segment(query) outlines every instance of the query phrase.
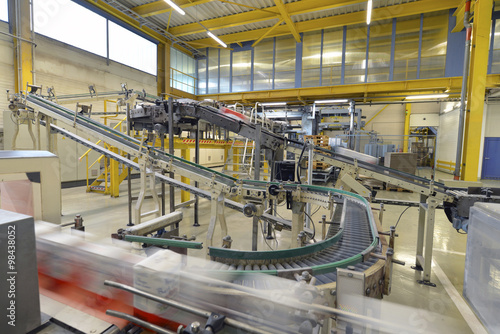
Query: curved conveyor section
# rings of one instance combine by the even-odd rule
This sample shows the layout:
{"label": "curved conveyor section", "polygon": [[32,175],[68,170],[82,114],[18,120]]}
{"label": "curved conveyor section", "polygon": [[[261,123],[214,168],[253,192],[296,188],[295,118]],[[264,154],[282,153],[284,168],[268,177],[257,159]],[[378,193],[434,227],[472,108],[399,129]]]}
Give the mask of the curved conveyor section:
{"label": "curved conveyor section", "polygon": [[366,203],[361,200],[344,195],[344,204],[338,204],[335,210],[334,219],[335,224],[331,224],[327,236],[324,241],[299,248],[275,251],[243,251],[221,248],[210,248],[209,254],[213,260],[223,263],[218,269],[226,270],[235,275],[256,272],[262,272],[273,275],[289,277],[295,273],[299,274],[303,271],[310,271],[317,279],[317,284],[324,284],[336,281],[336,267],[344,268],[351,265],[356,266],[358,270],[366,269],[375,263],[377,259],[370,259],[365,262],[362,261],[369,253],[376,250],[379,240],[373,229],[372,216]]}

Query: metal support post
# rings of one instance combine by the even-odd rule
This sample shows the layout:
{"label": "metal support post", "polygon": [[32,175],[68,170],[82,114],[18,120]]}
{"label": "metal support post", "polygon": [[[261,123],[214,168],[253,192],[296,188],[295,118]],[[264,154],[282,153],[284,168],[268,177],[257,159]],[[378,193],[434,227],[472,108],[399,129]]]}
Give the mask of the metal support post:
{"label": "metal support post", "polygon": [[361,129],[362,116],[362,112],[360,109],[357,115],[357,119],[356,130],[358,131],[358,135],[356,136],[355,145],[355,150],[360,153],[361,137],[359,136],[359,132]]}
{"label": "metal support post", "polygon": [[256,180],[260,180],[260,174],[261,154],[261,135],[262,125],[260,124],[256,124],[256,136],[254,144],[255,145],[254,152],[254,179]]}
{"label": "metal support post", "polygon": [[353,138],[354,140],[354,125],[355,107],[355,103],[352,99],[349,103],[350,126],[349,129],[349,138],[348,143],[349,149],[353,149],[354,147]]}
{"label": "metal support post", "polygon": [[[118,161],[114,159],[110,159],[110,193],[111,197],[119,197],[119,183],[120,185],[119,176],[119,163]],[[118,148],[114,147],[110,147],[110,151],[114,153],[118,154],[119,152]]]}
{"label": "metal support post", "polygon": [[227,235],[228,232],[224,214],[224,198],[223,193],[217,193],[213,192],[211,200],[211,214],[210,221],[207,233],[206,245],[208,250],[213,244],[213,237],[217,221],[218,219],[221,226],[221,233],[223,237]]}
{"label": "metal support post", "polygon": [[[168,116],[169,118],[168,122],[169,144],[169,153],[170,155],[174,155],[174,138],[173,121],[174,123],[173,116],[173,98],[169,96],[168,101]],[[170,208],[170,212],[174,212],[175,210],[175,188],[171,185],[169,186]],[[169,177],[173,179],[175,177],[174,173],[170,172]]]}
{"label": "metal support post", "polygon": [[431,277],[432,256],[433,248],[433,238],[435,219],[435,210],[438,204],[436,199],[433,197],[428,197],[424,195],[421,195],[419,210],[418,231],[417,240],[416,263],[412,268],[416,270],[423,271],[423,279],[416,282],[426,285],[435,287],[436,285],[430,281]]}
{"label": "metal support post", "polygon": [[[199,152],[200,148],[199,143],[199,120],[198,120],[196,125],[195,142],[195,163],[199,165]],[[200,226],[199,221],[199,198],[196,194],[195,196],[194,213],[194,222],[193,226]],[[195,181],[195,187],[198,187],[198,181]]]}
{"label": "metal support post", "polygon": [[255,216],[253,216],[252,227],[252,251],[257,251],[258,247],[257,248],[258,237],[258,233],[259,217]]}
{"label": "metal support post", "polygon": [[299,242],[298,237],[299,233],[303,230],[304,218],[305,217],[304,212],[304,203],[294,201],[292,204],[292,220],[291,239],[290,248],[295,248],[300,247],[301,243]]}
{"label": "metal support post", "polygon": [[[190,148],[185,148],[187,149],[181,149],[181,157],[186,160],[191,161],[190,156]],[[181,203],[184,203],[189,201],[190,199],[190,193],[187,191],[182,190],[181,193]],[[190,184],[190,182],[189,178],[182,176],[181,177],[181,182],[185,183],[186,184]]]}
{"label": "metal support post", "polygon": [[[163,181],[161,184],[161,211],[162,215],[165,215],[166,213],[166,189],[165,184]],[[165,134],[161,132],[160,131],[161,148],[162,152],[165,152]],[[161,171],[162,176],[163,175],[166,174],[165,173],[163,169]]]}
{"label": "metal support post", "polygon": [[[131,183],[131,168],[127,166],[127,173],[128,195],[128,212],[129,220],[127,226],[132,226],[134,225],[132,221],[132,204]],[[126,105],[126,128],[127,136],[130,136],[130,106],[128,102]],[[128,152],[127,157],[127,159],[131,160],[131,156]]]}
{"label": "metal support post", "polygon": [[407,153],[409,148],[409,144],[410,126],[411,106],[409,102],[407,105],[406,103],[405,116],[404,134],[403,147],[403,152]]}
{"label": "metal support post", "polygon": [[[312,144],[308,145],[308,160],[307,179],[307,183],[308,185],[312,185],[313,166],[314,162],[313,160],[314,150],[314,145]],[[311,216],[311,204],[307,202],[305,211],[307,215],[305,226],[308,228],[310,227],[312,217]]]}

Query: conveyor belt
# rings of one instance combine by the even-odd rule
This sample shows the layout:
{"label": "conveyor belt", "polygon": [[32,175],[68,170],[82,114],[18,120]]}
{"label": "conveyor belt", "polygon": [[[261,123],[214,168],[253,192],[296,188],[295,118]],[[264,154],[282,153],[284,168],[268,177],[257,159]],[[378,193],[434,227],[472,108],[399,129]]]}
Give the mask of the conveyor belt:
{"label": "conveyor belt", "polygon": [[[277,251],[240,251],[231,249],[217,248],[211,247],[209,253],[213,260],[224,263],[219,269],[231,271],[234,275],[259,271],[278,276],[293,277],[294,272],[300,274],[304,271],[312,273],[317,279],[319,285],[336,281],[336,268],[340,267],[344,268],[351,265],[357,265],[358,269],[365,269],[375,263],[376,258],[363,263],[364,255],[374,251],[379,239],[373,235],[370,226],[370,220],[365,207],[362,203],[354,199],[346,199],[343,204],[338,204],[335,210],[334,221],[338,224],[331,224],[325,241],[299,248]],[[317,250],[312,252],[307,251],[312,248]],[[320,247],[326,243],[328,247]]]}
{"label": "conveyor belt", "polygon": [[[259,271],[267,274],[283,276],[308,270],[318,278],[318,283],[325,283],[335,281],[335,268],[356,265],[359,270],[373,262],[367,261],[362,263],[369,253],[375,251],[379,243],[377,231],[369,203],[360,196],[334,189],[316,186],[291,184],[281,184],[283,190],[288,191],[300,190],[307,197],[322,196],[326,203],[332,200],[332,196],[342,200],[346,199],[344,214],[341,220],[342,231],[335,231],[335,226],[331,226],[329,233],[330,238],[325,241],[326,245],[321,243],[298,249],[288,251],[296,255],[290,256],[286,255],[280,259],[266,260],[262,263],[226,266],[222,263],[219,268],[235,274],[237,279],[239,273]],[[27,95],[27,101],[45,114],[56,120],[82,131],[87,135],[97,136],[106,142],[132,155],[136,155],[140,144],[136,139],[125,135],[92,119],[78,115],[75,122],[75,112],[35,95]],[[230,189],[238,185],[236,179],[175,156],[170,155],[151,147],[150,152],[151,159],[168,163],[189,175],[195,173],[205,179],[222,185]],[[94,144],[60,127],[50,124],[53,129],[126,165],[137,169],[138,165],[127,159]],[[164,176],[158,173],[155,175],[162,181],[191,192],[205,198],[210,198],[210,193]],[[241,182],[245,185],[265,192],[270,184],[280,184],[258,181],[246,180]],[[242,211],[242,204],[225,199],[225,205],[233,208]],[[263,130],[270,137],[269,141],[275,145],[279,136],[273,133]],[[264,220],[280,223],[277,218],[270,215],[263,215]],[[246,124],[247,134],[252,127]],[[299,145],[292,142],[287,145]],[[311,253],[310,248],[314,249]]]}

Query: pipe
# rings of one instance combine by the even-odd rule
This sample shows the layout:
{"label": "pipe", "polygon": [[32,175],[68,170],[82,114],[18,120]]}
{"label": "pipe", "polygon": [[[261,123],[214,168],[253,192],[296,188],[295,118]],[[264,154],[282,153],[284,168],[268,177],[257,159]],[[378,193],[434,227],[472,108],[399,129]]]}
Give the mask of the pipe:
{"label": "pipe", "polygon": [[[189,306],[173,300],[164,298],[148,293],[127,285],[107,280],[105,280],[104,285],[114,287],[126,291],[130,292],[134,294],[162,304],[174,307],[178,309],[201,317],[208,318],[210,317],[211,313],[207,311],[191,306]],[[236,320],[231,319],[226,317],[224,323],[229,326],[237,329],[241,329],[250,333],[259,334],[271,334],[266,331],[244,323]],[[106,313],[112,315],[114,314],[110,314],[108,309]]]}
{"label": "pipe", "polygon": [[114,317],[121,318],[145,328],[161,334],[176,334],[176,333],[165,329],[161,327],[142,320],[138,318],[128,314],[112,310],[106,310],[106,314]]}
{"label": "pipe", "polygon": [[457,144],[456,161],[454,175],[454,180],[460,180],[460,172],[462,161],[461,162],[462,157],[463,139],[464,133],[465,115],[466,105],[467,83],[469,71],[470,63],[470,55],[472,26],[469,22],[470,14],[471,1],[467,0],[465,4],[464,21],[464,25],[466,28],[466,34],[465,51],[463,71],[463,76],[461,96],[461,101],[459,121],[458,137]]}

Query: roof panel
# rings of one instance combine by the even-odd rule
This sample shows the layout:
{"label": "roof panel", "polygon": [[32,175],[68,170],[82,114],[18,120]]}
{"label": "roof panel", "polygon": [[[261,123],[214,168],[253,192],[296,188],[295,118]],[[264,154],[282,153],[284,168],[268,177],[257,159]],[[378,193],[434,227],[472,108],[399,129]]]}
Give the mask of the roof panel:
{"label": "roof panel", "polygon": [[[164,29],[203,21],[215,18],[219,18],[246,12],[255,11],[254,7],[264,9],[276,6],[273,0],[228,0],[230,3],[221,0],[217,1],[210,1],[183,8],[187,15],[181,15],[175,11],[149,16],[144,19]],[[365,1],[361,3],[339,7],[300,14],[291,16],[294,22],[300,22],[341,15],[354,12],[365,11],[367,5]],[[220,36],[235,33],[271,27],[277,22],[277,18],[269,20],[245,24],[243,21],[240,26],[213,30],[216,35]],[[374,8],[386,7],[406,3],[413,2],[419,0],[373,0],[373,4]],[[118,2],[130,8],[149,3],[157,2],[157,0],[118,0]],[[187,41],[192,41],[207,38],[206,33],[202,32],[179,37],[180,40]],[[303,2],[311,0],[281,0],[286,4],[299,1]],[[113,6],[113,0],[107,3]],[[194,3],[201,0],[192,0]]]}

